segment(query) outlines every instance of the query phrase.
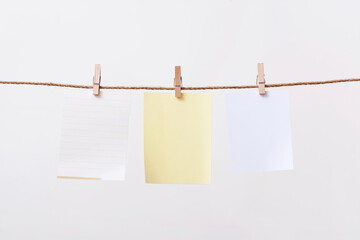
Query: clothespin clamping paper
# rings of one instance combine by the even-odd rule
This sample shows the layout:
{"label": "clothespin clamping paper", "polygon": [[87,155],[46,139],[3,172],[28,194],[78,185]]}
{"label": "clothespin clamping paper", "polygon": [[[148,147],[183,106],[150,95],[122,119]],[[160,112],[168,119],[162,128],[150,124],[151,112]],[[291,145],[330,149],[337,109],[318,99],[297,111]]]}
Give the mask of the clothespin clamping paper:
{"label": "clothespin clamping paper", "polygon": [[264,67],[264,63],[258,63],[257,66],[258,69],[257,82],[259,93],[260,95],[264,95],[266,94],[265,85]]}
{"label": "clothespin clamping paper", "polygon": [[182,79],[181,72],[181,66],[175,66],[175,72],[174,85],[175,93],[175,97],[180,98],[181,96]]}
{"label": "clothespin clamping paper", "polygon": [[101,73],[101,65],[99,64],[95,64],[95,71],[93,79],[93,95],[98,96],[100,93],[100,89]]}

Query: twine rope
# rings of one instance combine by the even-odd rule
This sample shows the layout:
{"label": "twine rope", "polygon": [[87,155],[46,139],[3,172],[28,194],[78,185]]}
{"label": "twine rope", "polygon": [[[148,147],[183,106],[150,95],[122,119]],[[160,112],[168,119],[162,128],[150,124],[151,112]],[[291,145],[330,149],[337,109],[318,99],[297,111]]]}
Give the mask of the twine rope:
{"label": "twine rope", "polygon": [[[350,79],[327,80],[325,81],[301,82],[285,83],[267,84],[264,86],[268,88],[285,87],[299,86],[318,85],[329,84],[351,82],[359,82],[360,78],[352,78]],[[84,85],[66,84],[47,82],[26,82],[4,81],[0,81],[0,84],[15,85],[27,85],[46,86],[59,87],[72,88],[76,88],[91,89],[94,87],[91,85]],[[243,89],[258,88],[258,85],[242,85],[238,86],[216,86],[194,87],[182,87],[181,90],[210,90],[233,89]],[[110,89],[133,90],[174,90],[174,87],[160,87],[138,86],[100,86],[100,89]]]}

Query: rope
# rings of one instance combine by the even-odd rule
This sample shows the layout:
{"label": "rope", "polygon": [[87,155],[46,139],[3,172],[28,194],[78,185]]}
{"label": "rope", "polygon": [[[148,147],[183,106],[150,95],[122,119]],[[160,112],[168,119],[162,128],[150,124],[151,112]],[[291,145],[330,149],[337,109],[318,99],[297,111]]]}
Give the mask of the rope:
{"label": "rope", "polygon": [[[360,78],[353,78],[351,79],[343,79],[322,81],[306,82],[282,83],[272,84],[268,84],[264,85],[268,88],[285,87],[308,85],[317,85],[339,83],[352,82],[356,82],[360,81]],[[26,85],[49,86],[56,87],[77,88],[90,89],[94,86],[85,85],[63,84],[58,83],[44,82],[24,82],[4,81],[0,81],[0,84],[17,85]],[[240,86],[216,86],[194,87],[182,87],[181,90],[210,90],[233,89],[241,89],[258,88],[258,85],[244,85]],[[100,86],[101,89],[111,89],[134,90],[174,90],[174,87],[158,87],[136,86]]]}

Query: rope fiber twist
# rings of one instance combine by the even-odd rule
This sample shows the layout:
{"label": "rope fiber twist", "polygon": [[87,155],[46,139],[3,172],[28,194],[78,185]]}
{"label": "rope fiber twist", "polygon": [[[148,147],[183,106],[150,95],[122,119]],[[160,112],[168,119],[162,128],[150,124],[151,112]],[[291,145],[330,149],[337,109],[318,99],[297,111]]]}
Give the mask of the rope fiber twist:
{"label": "rope fiber twist", "polygon": [[[360,78],[353,78],[349,79],[328,80],[324,81],[304,82],[283,83],[269,84],[264,85],[268,88],[284,87],[299,86],[316,85],[329,84],[351,82],[356,82],[360,81]],[[84,85],[66,84],[47,82],[27,82],[5,81],[0,81],[0,84],[15,85],[27,85],[46,86],[59,87],[72,88],[76,88],[91,89],[94,87],[91,85]],[[182,87],[181,90],[210,90],[233,89],[243,89],[258,88],[258,85],[242,85],[238,86],[216,86],[194,87]],[[160,87],[138,86],[100,86],[100,89],[108,89],[131,90],[174,90],[174,87]]]}

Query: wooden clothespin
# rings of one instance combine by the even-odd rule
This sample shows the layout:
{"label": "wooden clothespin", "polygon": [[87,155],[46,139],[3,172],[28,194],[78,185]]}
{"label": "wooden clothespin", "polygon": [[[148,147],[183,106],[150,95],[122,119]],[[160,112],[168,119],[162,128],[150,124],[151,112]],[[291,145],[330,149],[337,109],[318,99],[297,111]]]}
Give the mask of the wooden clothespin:
{"label": "wooden clothespin", "polygon": [[100,89],[101,73],[101,65],[99,64],[95,64],[95,71],[93,79],[93,95],[98,96],[100,93]]}
{"label": "wooden clothespin", "polygon": [[175,93],[175,97],[180,98],[181,96],[182,79],[181,72],[181,66],[175,66],[175,72],[174,85]]}
{"label": "wooden clothespin", "polygon": [[264,67],[264,63],[258,63],[257,66],[258,69],[257,82],[259,93],[260,95],[264,95],[266,94],[265,85]]}

